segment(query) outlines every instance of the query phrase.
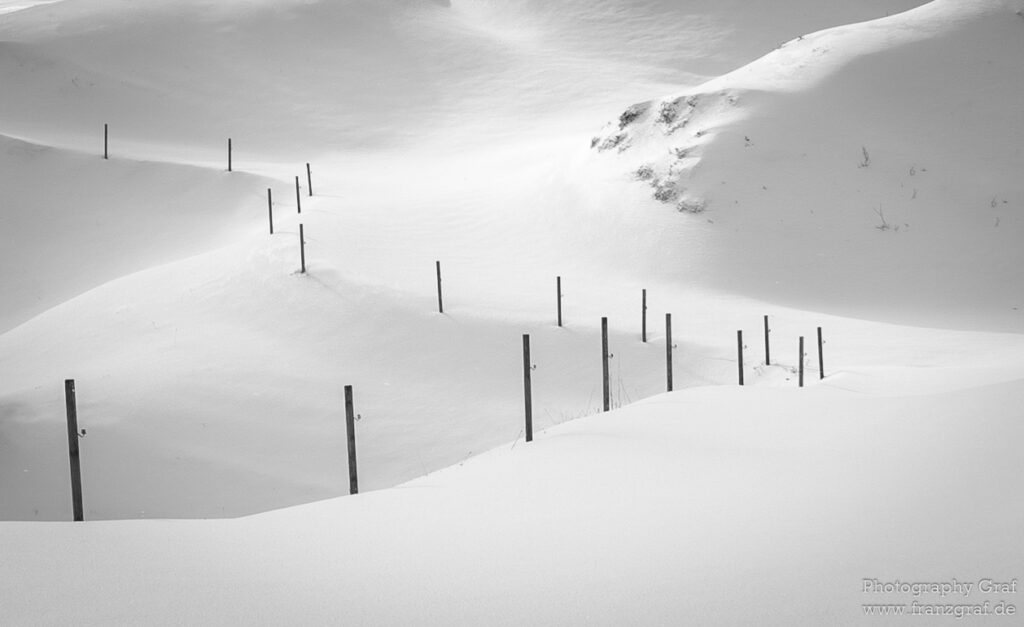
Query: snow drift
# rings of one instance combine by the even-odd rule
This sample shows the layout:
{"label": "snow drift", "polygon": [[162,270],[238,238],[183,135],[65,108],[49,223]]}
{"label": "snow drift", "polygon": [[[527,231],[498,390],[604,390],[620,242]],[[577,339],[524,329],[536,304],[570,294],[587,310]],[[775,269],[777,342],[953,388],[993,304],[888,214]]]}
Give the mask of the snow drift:
{"label": "snow drift", "polygon": [[0,229],[5,244],[0,248],[0,290],[4,295],[4,306],[0,313],[0,334],[55,306],[106,282],[157,265],[169,263],[224,246],[254,227],[253,215],[263,199],[259,190],[273,185],[271,180],[239,172],[225,178],[219,172],[187,165],[127,160],[114,155],[113,160],[102,160],[102,143],[90,154],[43,146],[0,135],[0,186],[3,190],[4,211],[0,215]]}
{"label": "snow drift", "polygon": [[1024,318],[1024,256],[1024,184],[1019,174],[1024,168],[1024,77],[1018,60],[1024,57],[1024,2],[937,1],[904,14],[801,36],[747,66],[681,94],[633,105],[592,141],[594,150],[612,155],[661,202],[682,212],[680,219],[700,224],[707,254],[696,280],[778,302],[913,324],[1020,329]]}
{"label": "snow drift", "polygon": [[[302,624],[541,625],[703,624],[814,625],[900,624],[865,614],[860,605],[909,602],[907,595],[862,593],[862,578],[1011,578],[1024,560],[1024,509],[1016,482],[1024,467],[1019,451],[1024,425],[1004,409],[1024,402],[1024,384],[1016,383],[896,399],[849,393],[837,389],[793,390],[706,388],[654,397],[625,409],[560,425],[528,445],[507,446],[401,487],[228,521],[117,521],[81,524],[0,523],[0,579],[5,582],[7,623],[76,624]],[[961,602],[1015,601],[1014,595],[975,595]],[[1006,625],[1007,617],[971,617],[971,624]],[[954,602],[925,594],[919,602]]]}
{"label": "snow drift", "polygon": [[[5,624],[236,623],[603,624],[886,624],[861,604],[907,601],[901,596],[864,597],[861,578],[1015,578],[1024,554],[1019,415],[1024,367],[1019,307],[1021,19],[1015,2],[936,2],[906,14],[803,36],[819,28],[882,15],[920,2],[462,2],[121,2],[76,0],[5,12],[0,28],[1,219],[0,434],[0,518],[30,521],[0,523],[0,611]],[[35,522],[69,517],[62,381],[77,378],[87,520],[84,524]],[[342,385],[355,385],[361,485],[367,493],[341,498],[346,486]],[[521,333],[533,336],[535,443],[522,442]],[[613,412],[598,416],[600,317],[611,322]],[[674,313],[676,393],[664,390],[663,313]],[[674,96],[630,108],[588,147],[590,134],[614,106],[670,91]],[[796,345],[824,326],[826,378]],[[291,185],[311,160],[317,192],[296,212]],[[736,387],[736,329],[745,330],[746,388]],[[115,159],[96,156],[103,122],[114,122]],[[564,278],[566,326],[554,325],[554,276]],[[445,315],[435,313],[434,260],[444,264]],[[279,201],[274,237],[265,232],[267,186]],[[238,173],[223,172],[222,146],[234,136]],[[771,315],[771,364],[759,345],[762,314]],[[309,272],[298,274],[298,224],[305,226]],[[648,343],[640,340],[640,289],[648,291]],[[246,516],[229,520],[101,520],[122,518]],[[755,63],[698,87],[702,80],[748,62],[788,40]],[[800,362],[807,362],[807,389],[794,388]]]}

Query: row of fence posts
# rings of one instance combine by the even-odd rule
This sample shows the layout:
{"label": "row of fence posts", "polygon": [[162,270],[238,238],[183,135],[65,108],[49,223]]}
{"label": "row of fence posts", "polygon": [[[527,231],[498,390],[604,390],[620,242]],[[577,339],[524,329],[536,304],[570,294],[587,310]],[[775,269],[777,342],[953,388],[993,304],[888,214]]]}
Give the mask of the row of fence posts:
{"label": "row of fence posts", "polygon": [[[103,159],[109,159],[109,124],[104,122],[103,129]],[[227,138],[227,172],[233,172],[233,151],[232,138]],[[309,163],[306,163],[306,168],[309,196],[313,196],[311,176],[311,168]],[[298,176],[296,176],[296,186],[297,192],[299,187],[298,182]]]}
{"label": "row of fence posts", "polygon": [[[742,338],[742,330],[737,330],[738,355],[738,384],[744,386],[744,350]],[[642,288],[641,342],[647,343],[647,290]],[[304,224],[299,223],[300,274],[306,273]],[[443,314],[443,299],[440,261],[435,261],[437,286],[438,311]],[[556,278],[557,300],[557,325],[563,327],[562,312],[562,294],[561,275]],[[819,377],[824,379],[822,328],[817,327],[817,339],[819,370]],[[771,365],[769,335],[770,331],[768,316],[764,315],[765,365]],[[804,339],[802,335],[799,340],[799,386],[803,388],[804,378]],[[274,235],[273,204],[272,189],[267,187],[267,194],[269,233]],[[233,171],[233,149],[232,138],[227,138],[227,171]],[[295,175],[295,190],[297,214],[302,214],[299,176]],[[104,123],[104,159],[109,159],[109,125]],[[311,164],[307,162],[306,167],[308,196],[313,197],[313,190],[311,172]],[[671,375],[671,359],[667,368],[669,372],[668,391],[672,390]],[[671,353],[671,341],[666,349]],[[667,323],[667,334],[671,332]]]}
{"label": "row of fence posts", "polygon": [[[79,438],[74,380],[68,379],[65,384],[74,521],[84,520],[82,501]],[[347,384],[344,389],[349,465],[350,494],[358,493],[353,397],[352,386]],[[533,441],[531,372],[535,368],[531,363],[529,334],[523,334],[523,346],[525,434],[527,442]],[[611,409],[611,397],[609,363],[608,317],[601,317],[602,358],[602,405],[605,412]],[[673,354],[671,313],[665,313],[666,364],[666,389],[673,392]],[[742,330],[737,330],[738,384],[744,386],[744,350]],[[647,289],[641,291],[641,341],[647,343]],[[444,314],[441,266],[439,259],[435,264],[437,290],[438,312]],[[562,277],[556,276],[557,327],[563,327],[562,298]],[[300,273],[306,273],[304,224],[299,223]],[[764,315],[765,364],[771,366],[769,318]],[[817,326],[819,377],[824,379],[822,328]],[[804,386],[804,336],[799,337],[799,387]],[[274,235],[273,202],[272,189],[267,187],[269,233]],[[299,177],[295,176],[296,212],[301,215],[301,198]],[[232,138],[227,139],[227,168],[229,172],[233,170]],[[108,125],[104,123],[104,160],[109,158]],[[308,196],[313,196],[310,162],[306,164]]]}
{"label": "row of fence posts", "polygon": [[[531,373],[536,367],[532,364],[530,350],[530,334],[522,334],[523,348],[524,396],[526,441],[530,442],[533,438],[532,409],[532,380]],[[603,412],[611,410],[611,396],[609,360],[613,355],[609,352],[608,331],[608,317],[601,317],[602,368],[602,402]],[[673,391],[673,353],[671,313],[665,313],[666,369],[666,388],[669,392]],[[646,343],[646,288],[642,292],[643,306],[642,335],[642,341]],[[557,277],[556,282],[558,293],[558,326],[562,327],[561,310],[561,277]]]}
{"label": "row of fence posts", "polygon": [[[79,438],[85,435],[85,430],[78,429],[76,391],[74,379],[66,379],[65,384],[65,394],[72,497],[73,521],[84,521],[84,513]],[[353,385],[344,385],[344,397],[350,494],[358,494],[358,481],[355,430],[356,415],[354,410],[353,393]]]}
{"label": "row of fence posts", "polygon": [[[601,322],[602,332],[602,359],[604,384],[603,405],[606,412],[610,406],[610,396],[608,382],[609,375],[608,366],[607,318],[603,317]],[[672,373],[672,346],[671,313],[665,313],[666,337],[667,391],[673,391]],[[738,384],[744,386],[745,379],[743,331],[737,329],[737,348]],[[647,343],[647,291],[645,287],[641,292],[641,341]],[[562,294],[562,276],[556,276],[556,297],[557,327],[563,327]],[[823,341],[822,326],[816,328],[819,379],[825,379],[823,353]],[[804,348],[804,336],[799,336],[798,387],[804,387],[804,363],[806,355]],[[765,365],[771,365],[771,356],[769,316],[763,316],[764,332]],[[443,302],[441,268],[440,261],[435,261],[438,305],[438,312],[443,313]],[[528,336],[524,336],[524,346],[528,345]]]}
{"label": "row of fence posts", "polygon": [[[65,383],[65,390],[74,521],[84,520],[81,479],[79,440],[80,434],[77,424],[77,408],[74,379],[67,379]],[[344,390],[349,470],[350,494],[358,494],[355,431],[355,416],[352,385],[345,385]],[[531,358],[529,333],[522,335],[524,386],[525,437],[527,442],[533,441],[532,400],[532,372],[535,368]],[[602,406],[604,412],[611,410],[611,395],[609,362],[608,317],[601,317]],[[673,392],[673,361],[672,318],[671,313],[665,313],[666,389]],[[739,376],[739,385],[744,385],[743,350],[742,329],[737,332]],[[819,378],[824,378],[822,346],[822,329],[817,327]],[[804,387],[804,336],[799,339],[800,362],[799,367],[799,386]],[[768,316],[764,316],[766,365],[770,365],[770,348]],[[646,288],[642,292],[642,341],[646,343]],[[558,298],[558,327],[563,326],[561,306],[561,276],[555,278]],[[438,311],[443,314],[440,262],[437,262]],[[300,224],[300,243],[304,231]],[[303,251],[303,271],[306,271]]]}
{"label": "row of fence posts", "polygon": [[[267,188],[267,201],[268,211],[269,233],[274,234],[273,197],[271,188]],[[109,125],[104,122],[103,135],[103,159],[109,159]],[[233,138],[227,138],[227,172],[233,172]],[[296,206],[298,215],[302,213],[301,201],[300,182],[299,176],[295,175],[295,184]],[[301,273],[305,273],[304,238],[302,234],[303,227],[300,223],[300,247]],[[306,163],[307,186],[308,196],[313,197],[313,189],[311,171],[311,163]]]}
{"label": "row of fence posts", "polygon": [[[744,353],[743,334],[742,330],[737,330],[738,384],[744,386]],[[798,342],[799,346],[798,351],[799,355],[797,371],[798,375],[798,387],[804,387],[804,371],[806,354],[805,349],[805,336],[799,336]],[[817,352],[819,379],[825,379],[823,352],[823,341],[822,327],[818,326],[816,330],[817,342]],[[769,316],[763,316],[764,332],[765,365],[771,365]]]}
{"label": "row of fence posts", "polygon": [[[299,226],[300,262],[300,273],[306,273],[305,253],[304,224],[300,222]],[[273,202],[272,188],[267,188],[267,198],[269,229],[269,234],[274,235]],[[302,211],[301,204],[301,198],[299,177],[295,175],[295,189],[297,214],[301,215]],[[308,196],[313,197],[312,189],[311,174],[310,164],[306,162]]]}
{"label": "row of fence posts", "polygon": [[[532,441],[533,432],[532,417],[532,393],[531,372],[535,367],[531,362],[529,334],[523,334],[523,356],[525,423],[526,442]],[[603,411],[608,412],[611,407],[611,395],[609,369],[609,362],[608,323],[607,317],[601,317],[602,392]],[[673,391],[673,350],[671,313],[665,313],[666,374],[666,388],[669,392]],[[742,330],[737,330],[738,384],[744,386],[744,350]],[[798,386],[804,388],[804,362],[806,355],[804,348],[804,336],[799,336],[799,345]],[[823,340],[822,327],[818,326],[817,331],[818,361],[819,379],[824,379]],[[769,317],[764,315],[764,328],[765,364],[771,366]],[[646,289],[642,289],[641,299],[642,303],[641,340],[646,343],[646,318],[647,308]],[[558,327],[562,327],[561,292],[561,276],[556,277]]]}
{"label": "row of fence posts", "polygon": [[[72,378],[65,381],[65,392],[73,513],[73,520],[84,521],[79,439],[85,433],[78,428],[75,382]],[[352,385],[344,385],[344,396],[347,439],[350,494],[358,494],[358,479],[356,455],[355,424],[356,416],[354,410]],[[522,334],[524,386],[525,440],[530,443],[533,439],[532,402],[532,372],[535,367],[532,363],[530,348],[530,334]],[[611,408],[611,396],[609,366],[608,317],[601,317],[602,387],[603,411],[608,412]],[[672,313],[665,313],[665,330],[667,391],[673,391]],[[800,358],[799,373],[799,386],[804,387],[804,336],[799,337]],[[742,332],[738,330],[739,384],[743,385],[743,355]],[[817,327],[819,376],[824,379],[821,327]],[[765,315],[765,333],[766,365],[770,365],[770,349],[768,319]],[[642,293],[643,308],[642,341],[646,342],[646,288]],[[443,313],[443,306],[440,289],[440,265],[437,261],[439,311]],[[559,327],[561,323],[560,291],[561,281],[558,276],[559,306]]]}
{"label": "row of fence posts", "polygon": [[[65,393],[72,492],[73,521],[84,521],[79,439],[80,435],[77,424],[77,405],[74,379],[67,379],[65,383]],[[349,470],[349,480],[350,494],[358,494],[358,479],[356,458],[355,421],[352,386],[347,384],[344,388]],[[299,223],[300,273],[306,273],[304,224]],[[267,188],[268,227],[270,235],[274,234],[273,192],[271,188]],[[109,160],[109,125],[105,122],[103,130],[103,159]],[[440,261],[436,262],[438,289],[438,310],[443,313]],[[233,172],[233,139],[227,138],[227,172]],[[295,176],[296,209],[298,214],[302,214],[300,177]],[[309,197],[313,196],[311,164],[306,162],[307,189]]]}

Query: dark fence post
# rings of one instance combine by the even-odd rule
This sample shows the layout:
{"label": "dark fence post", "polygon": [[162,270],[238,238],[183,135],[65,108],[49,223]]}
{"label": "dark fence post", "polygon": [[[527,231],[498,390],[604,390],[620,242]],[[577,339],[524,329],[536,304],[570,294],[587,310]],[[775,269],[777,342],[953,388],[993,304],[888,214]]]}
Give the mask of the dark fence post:
{"label": "dark fence post", "polygon": [[645,287],[642,291],[642,342],[646,343],[647,339],[646,324],[647,301],[646,296],[646,290]]}
{"label": "dark fence post", "polygon": [[666,355],[667,377],[667,391],[671,392],[673,389],[673,381],[672,338],[671,313],[666,313],[665,316],[666,338]]}
{"label": "dark fence post", "polygon": [[436,269],[437,293],[438,299],[438,303],[439,313],[443,314],[443,310],[442,287],[441,270],[440,261],[435,261]]}
{"label": "dark fence post", "polygon": [[227,143],[228,141],[228,166],[227,168],[228,172],[232,172],[232,139],[228,137]]}
{"label": "dark fence post", "polygon": [[609,366],[608,334],[607,317],[602,317],[601,322],[602,346],[602,370],[603,392],[603,411],[610,411],[610,389]]}
{"label": "dark fence post", "polygon": [[798,369],[799,375],[799,387],[804,387],[804,336],[799,336],[799,364]]}
{"label": "dark fence post", "polygon": [[744,376],[743,353],[743,347],[742,330],[737,330],[738,370],[738,382],[740,386],[744,386]]}
{"label": "dark fence post", "polygon": [[530,336],[527,334],[523,334],[523,352],[524,386],[525,418],[525,426],[526,442],[532,441],[533,437],[532,410],[532,397],[531,374],[532,368],[530,354]]}
{"label": "dark fence post", "polygon": [[300,190],[299,177],[295,175],[295,190],[297,205],[297,213],[301,214],[301,201]]}
{"label": "dark fence post", "polygon": [[825,376],[823,366],[823,349],[822,328],[817,326],[817,337],[818,353],[819,375],[819,379],[823,379]]}
{"label": "dark fence post", "polygon": [[764,335],[765,357],[765,365],[771,365],[770,358],[770,345],[769,336],[770,332],[769,323],[769,319],[767,315],[764,315]]}
{"label": "dark fence post", "polygon": [[557,299],[557,323],[559,327],[562,327],[562,300],[561,281],[561,277],[557,275],[556,279]]}
{"label": "dark fence post", "polygon": [[79,445],[79,433],[77,423],[77,416],[75,384],[73,379],[66,379],[65,384],[65,389],[69,451],[72,494],[73,516],[73,521],[84,521],[84,516],[82,494]]}
{"label": "dark fence post", "polygon": [[311,198],[313,195],[313,191],[311,179],[311,172],[310,163],[307,162],[306,165],[307,174],[308,194]]}
{"label": "dark fence post", "polygon": [[104,122],[104,159],[108,159],[108,124]]}
{"label": "dark fence post", "polygon": [[267,190],[268,213],[269,223],[269,231],[271,235],[274,233],[273,222],[272,199],[272,191],[270,187]]}
{"label": "dark fence post", "polygon": [[356,459],[355,420],[352,386],[347,384],[344,388],[347,436],[350,494],[354,495],[358,493],[357,466]]}
{"label": "dark fence post", "polygon": [[306,271],[305,253],[304,246],[304,228],[303,224],[299,224],[300,246],[301,268],[301,273],[305,273]]}

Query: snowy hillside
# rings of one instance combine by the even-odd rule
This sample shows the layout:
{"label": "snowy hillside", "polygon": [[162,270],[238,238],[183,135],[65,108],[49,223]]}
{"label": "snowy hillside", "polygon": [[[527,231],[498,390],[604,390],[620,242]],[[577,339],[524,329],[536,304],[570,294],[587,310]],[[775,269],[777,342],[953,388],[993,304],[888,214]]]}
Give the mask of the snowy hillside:
{"label": "snowy hillside", "polygon": [[635,178],[650,186],[652,196],[684,214],[680,219],[715,225],[701,231],[706,253],[700,279],[707,284],[793,305],[913,324],[1021,330],[1024,323],[1024,247],[1024,179],[1024,100],[1019,97],[1024,80],[1024,2],[941,0],[911,12],[866,24],[839,27],[793,39],[754,63],[681,94],[633,105],[593,140],[594,150],[618,154]]}
{"label": "snowy hillside", "polygon": [[[778,341],[790,344],[811,324],[832,324],[828,332],[856,336],[864,326],[770,308],[735,295],[697,291],[678,279],[676,260],[698,236],[674,215],[654,217],[632,187],[604,174],[586,152],[587,137],[614,103],[663,88],[655,77],[679,60],[679,42],[702,50],[701,71],[738,64],[757,41],[775,42],[851,14],[845,3],[786,5],[770,28],[751,21],[749,5],[697,5],[692,14],[671,3],[652,2],[630,9],[632,35],[624,34],[619,4],[577,4],[560,11],[466,3],[446,8],[430,2],[241,4],[216,10],[208,3],[140,3],[123,12],[117,3],[92,0],[51,4],[9,14],[0,28],[8,53],[3,105],[10,134],[63,148],[41,151],[82,161],[52,165],[56,181],[45,184],[45,168],[29,159],[12,160],[8,201],[54,218],[4,230],[6,255],[31,268],[3,279],[20,287],[4,316],[19,326],[0,336],[4,442],[1,514],[12,519],[63,519],[68,510],[63,438],[63,378],[76,378],[81,399],[89,518],[233,516],[344,494],[339,397],[343,383],[357,386],[365,489],[394,485],[512,440],[521,432],[520,333],[536,334],[537,414],[542,428],[600,408],[599,320],[610,317],[616,404],[664,390],[661,349],[639,342],[639,289],[648,288],[652,341],[665,311],[678,316],[676,387],[735,381],[733,331],[776,313]],[[414,82],[405,85],[422,115],[378,102],[366,115],[348,95],[365,91],[393,70],[409,70],[407,57],[392,58],[393,39],[327,37],[327,24],[399,33],[415,57],[434,54],[425,38],[442,37],[452,46],[499,46],[507,55],[452,54],[422,77],[446,97],[435,101]],[[313,46],[304,63],[334,78],[316,84],[255,62],[268,38],[272,47]],[[305,163],[281,163],[297,153],[312,161],[315,195],[300,176],[309,273],[300,277],[294,176],[305,174]],[[264,82],[304,95],[243,105],[218,90],[244,79],[251,94]],[[564,276],[566,328],[554,328],[554,276]],[[435,314],[434,260],[443,261],[447,315]],[[877,334],[870,345],[847,342],[846,359],[859,360],[886,338]],[[362,142],[387,127],[393,147],[366,148]],[[276,229],[267,236],[266,187],[273,190]],[[110,123],[110,160],[99,159],[102,123]],[[109,80],[84,88],[75,64]],[[225,173],[224,139],[233,137],[235,173]],[[378,124],[377,115],[404,115],[401,129]],[[25,264],[31,246],[61,251]],[[277,107],[296,123],[267,124],[279,118],[262,106]],[[95,220],[100,207],[111,216],[85,230],[81,215]],[[784,382],[790,371],[765,371],[766,382]],[[498,135],[479,133],[474,121],[483,116]],[[145,234],[131,221],[156,213]],[[388,63],[387,71],[359,60],[368,54]],[[710,44],[741,39],[734,54]],[[620,41],[611,58],[595,41]],[[566,86],[583,96],[564,108]],[[623,57],[646,69],[623,73]],[[401,140],[404,132],[424,133],[415,144]],[[326,38],[309,40],[314,25]]]}
{"label": "snowy hillside", "polygon": [[5,210],[0,216],[0,226],[6,238],[0,252],[0,289],[4,296],[4,308],[0,313],[0,333],[72,297],[127,274],[210,250],[229,243],[252,223],[245,218],[244,204],[260,201],[260,188],[269,186],[271,181],[245,174],[229,177],[193,166],[114,159],[105,163],[92,155],[46,147],[0,135],[0,182]]}
{"label": "snowy hillside", "polygon": [[298,0],[134,0],[66,0],[54,3],[20,0],[14,4],[39,6],[3,16],[0,26],[0,75],[11,88],[0,95],[5,126],[42,143],[87,147],[103,122],[115,123],[121,146],[194,160],[215,155],[223,137],[234,134],[245,152],[278,162],[315,158],[324,152],[380,150],[458,135],[492,142],[523,134],[542,139],[567,128],[585,134],[624,98],[651,89],[669,89],[728,71],[796,35],[831,25],[875,17],[921,4],[921,0],[822,0],[810,8],[801,0],[747,2],[702,0],[683,4],[665,0],[571,0],[552,5],[544,1],[344,0],[333,2]]}
{"label": "snowy hillside", "polygon": [[[0,2],[0,521],[0,621],[4,624],[902,624],[864,613],[865,603],[910,603],[906,595],[864,595],[861,579],[1020,579],[1024,553],[1020,409],[1024,394],[1024,71],[1024,0],[723,1],[249,0]],[[70,524],[65,379],[76,379],[86,522]],[[354,385],[361,495],[349,496],[342,386]],[[530,333],[535,441],[524,443],[522,334]],[[601,317],[609,319],[611,413],[602,410]],[[672,313],[674,392],[666,395],[664,314]],[[1015,596],[976,593],[964,602],[1018,603]],[[738,387],[737,330],[743,330],[744,387]],[[556,326],[556,277],[561,277],[564,326]],[[814,342],[818,326],[825,337],[823,374]],[[444,312],[439,313],[435,263],[441,263]],[[769,364],[762,335],[764,315],[771,321]],[[646,290],[646,343],[641,338],[641,290]],[[972,624],[1010,624],[1005,617],[971,617]],[[110,159],[103,159],[103,124],[110,124]],[[226,171],[226,139],[233,141],[233,172]],[[300,272],[300,224],[307,271]],[[801,359],[807,387],[796,387]]]}
{"label": "snowy hillside", "polygon": [[[1017,382],[956,393],[880,398],[821,388],[798,394],[791,390],[707,388],[653,398],[622,410],[561,425],[528,445],[508,446],[400,487],[232,520],[0,524],[5,557],[0,570],[7,584],[6,616],[38,624],[102,624],[617,625],[896,625],[905,623],[1009,625],[1008,616],[956,618],[866,616],[860,605],[911,602],[911,595],[862,593],[862,579],[1016,577],[1024,554],[1020,531],[1024,513],[1017,485],[993,478],[1021,476],[1024,466],[1019,450],[1024,427],[1002,409],[1024,402],[1024,388]],[[922,603],[1016,601],[1015,596],[974,592],[970,598],[916,597]]]}

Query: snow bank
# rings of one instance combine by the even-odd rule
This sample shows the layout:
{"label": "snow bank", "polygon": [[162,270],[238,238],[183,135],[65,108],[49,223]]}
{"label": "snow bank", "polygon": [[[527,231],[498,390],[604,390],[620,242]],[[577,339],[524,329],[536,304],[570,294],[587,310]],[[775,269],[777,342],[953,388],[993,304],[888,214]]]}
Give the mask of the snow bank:
{"label": "snow bank", "polygon": [[[0,580],[5,581],[5,621],[9,624],[332,624],[535,624],[539,625],[704,624],[816,625],[890,624],[864,614],[862,603],[911,603],[910,595],[864,594],[861,580],[1011,579],[1024,559],[1024,505],[1018,495],[1024,426],[1004,410],[1024,402],[1024,383],[1017,381],[958,392],[893,399],[850,393],[827,387],[810,390],[704,388],[654,397],[625,409],[548,429],[532,443],[507,446],[397,488],[227,521],[159,521],[70,523],[0,523]],[[1013,595],[975,593],[962,602],[1015,602]],[[1006,624],[1007,617],[971,617],[972,624]],[[926,595],[919,602],[951,602]]]}
{"label": "snow bank", "polygon": [[168,263],[217,248],[252,230],[256,222],[250,218],[265,209],[265,189],[272,186],[272,180],[239,172],[228,173],[179,164],[127,160],[118,156],[115,143],[112,159],[102,160],[102,126],[97,147],[90,155],[34,144],[0,135],[0,186],[3,190],[4,210],[0,215],[0,268],[0,289],[5,299],[0,315],[0,334],[60,303],[104,283],[153,266]]}
{"label": "snow bank", "polygon": [[1019,173],[1024,167],[1024,108],[1020,96],[1024,83],[1018,60],[1024,56],[1024,3],[937,1],[903,14],[799,37],[751,64],[681,95],[634,105],[592,142],[595,150],[619,155],[620,168],[651,187],[651,196],[684,213],[679,219],[699,224],[708,251],[699,273],[687,277],[772,301],[912,324],[1020,329],[1024,307],[1018,296],[1024,283],[1022,248],[1014,244],[1024,236],[1024,190]]}
{"label": "snow bank", "polygon": [[[677,3],[575,3],[563,6],[415,2],[265,3],[135,3],[82,0],[16,12],[0,26],[3,122],[9,133],[53,146],[36,159],[11,156],[11,198],[55,219],[4,230],[4,253],[22,265],[28,248],[45,249],[22,274],[3,275],[21,288],[20,327],[0,336],[0,435],[3,439],[0,518],[61,519],[67,515],[61,380],[76,378],[80,398],[88,518],[235,516],[337,495],[344,491],[340,391],[344,383],[356,385],[366,489],[394,485],[516,439],[520,432],[520,334],[533,334],[537,424],[547,427],[595,411],[600,397],[599,321],[611,318],[614,394],[617,404],[659,393],[664,384],[661,326],[665,311],[676,314],[676,388],[735,381],[733,334],[772,312],[784,361],[749,373],[750,384],[792,385],[795,338],[824,323],[836,341],[835,368],[859,363],[858,372],[896,364],[932,336],[917,332],[903,350],[890,347],[909,333],[901,328],[869,333],[861,323],[768,307],[739,297],[693,291],[666,260],[700,242],[673,214],[656,220],[625,188],[579,157],[582,135],[610,105],[663,82],[693,79],[677,66],[683,52],[743,39],[739,52],[703,54],[700,72],[727,67],[801,26],[879,13],[881,4],[817,3],[811,12],[796,2],[761,6],[709,3],[683,10]],[[1012,378],[1005,354],[1019,345],[1015,338],[957,336],[927,364],[937,366],[968,355],[979,367],[954,381]],[[298,277],[298,222],[290,183],[311,160],[317,195],[303,202],[309,275]],[[566,328],[554,329],[553,276],[564,278]],[[436,259],[444,265],[447,316],[433,315]],[[225,137],[234,137],[236,169],[268,175],[272,182],[222,170]],[[638,296],[648,288],[650,343],[639,343]],[[265,188],[274,187],[276,235],[266,236]],[[112,161],[96,159],[103,122],[111,123]],[[59,181],[42,187],[47,169],[65,173]],[[892,380],[867,377],[856,383],[869,389]],[[191,169],[146,161],[154,158],[199,165]]]}

